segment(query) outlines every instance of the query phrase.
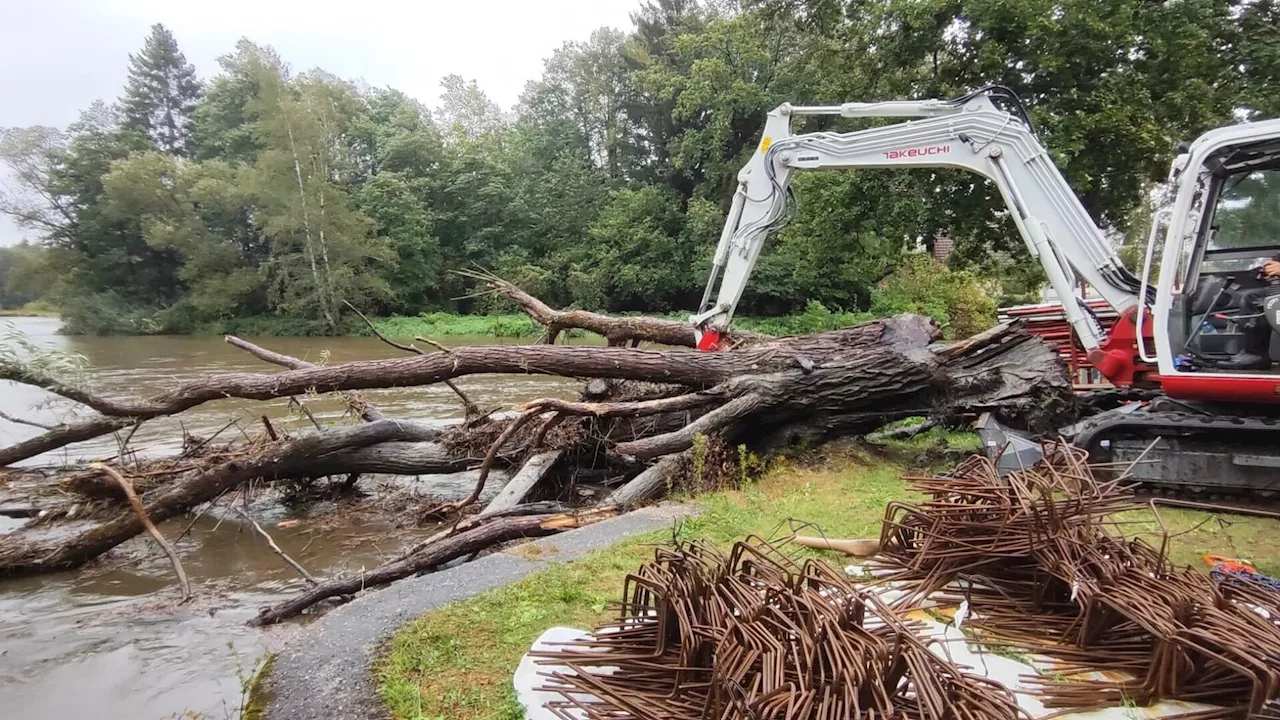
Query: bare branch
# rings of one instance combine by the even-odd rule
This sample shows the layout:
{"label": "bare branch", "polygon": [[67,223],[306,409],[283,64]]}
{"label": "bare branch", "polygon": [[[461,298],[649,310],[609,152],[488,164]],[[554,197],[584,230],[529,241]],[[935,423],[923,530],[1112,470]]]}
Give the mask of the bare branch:
{"label": "bare branch", "polygon": [[125,494],[130,505],[147,532],[163,550],[168,557],[176,574],[184,594],[184,602],[191,599],[192,595],[191,587],[181,562],[173,548],[166,540],[150,519],[142,502],[136,493],[131,483],[116,470],[108,465],[96,462],[93,466],[106,474],[114,480]]}
{"label": "bare branch", "polygon": [[[425,355],[425,352],[413,345],[405,345],[394,341],[388,338],[379,331],[372,321],[368,318],[350,302],[344,299],[343,303],[360,317],[377,337],[385,343],[401,350],[419,355]],[[446,379],[442,382],[448,387],[460,398],[464,405],[464,411],[468,419],[477,416],[480,412],[478,406],[451,380]]]}
{"label": "bare branch", "polygon": [[255,530],[265,539],[272,550],[278,555],[312,586],[318,585],[319,581],[313,576],[302,566],[282,550],[270,535],[246,512],[241,508],[235,508],[237,513],[246,520],[251,523]]}
{"label": "bare branch", "polygon": [[12,423],[30,426],[45,430],[53,430],[55,426],[44,424],[38,422],[15,417],[1,411],[0,412],[0,419],[2,419]]}
{"label": "bare branch", "polygon": [[[293,369],[320,367],[316,364],[308,362],[294,357],[271,351],[234,336],[226,335],[224,341],[251,354],[265,362]],[[384,419],[384,415],[375,407],[367,402],[358,392],[345,392],[343,394],[349,406],[360,413],[361,418],[367,422],[372,422]]]}

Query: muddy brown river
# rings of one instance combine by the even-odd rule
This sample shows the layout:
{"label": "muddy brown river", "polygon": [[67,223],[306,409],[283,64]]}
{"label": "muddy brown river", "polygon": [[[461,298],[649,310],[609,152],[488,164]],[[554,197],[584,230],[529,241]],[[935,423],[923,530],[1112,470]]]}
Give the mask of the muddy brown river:
{"label": "muddy brown river", "polygon": [[[106,720],[159,720],[163,718],[235,718],[241,702],[241,678],[251,674],[262,657],[296,628],[288,625],[264,633],[244,626],[259,607],[300,589],[302,581],[250,530],[234,519],[201,517],[176,547],[197,591],[195,600],[179,608],[171,569],[163,556],[136,540],[122,547],[108,569],[92,567],[78,572],[0,581],[0,719],[99,718]],[[167,390],[177,383],[216,372],[274,372],[278,370],[212,337],[68,337],[57,334],[60,321],[50,318],[0,318],[0,338],[17,329],[35,344],[84,356],[88,384],[101,394],[137,397]],[[285,550],[317,576],[358,571],[390,557],[430,530],[405,531],[366,516],[343,519],[343,513],[324,517],[264,504],[254,514]],[[269,403],[228,400],[198,407],[175,418],[149,422],[128,443],[141,454],[164,454],[180,449],[183,432],[204,438],[221,431],[229,441],[243,428],[254,433],[263,411],[279,424],[300,428],[310,423],[284,401]],[[506,406],[547,395],[568,396],[576,385],[568,381],[541,377],[473,376],[459,383],[481,407]],[[317,363],[398,356],[399,352],[371,338],[256,338],[263,346]],[[365,396],[392,417],[445,420],[462,416],[459,400],[444,386],[367,392]],[[0,412],[45,423],[62,421],[79,411],[74,405],[34,388],[0,381]],[[117,454],[121,437],[103,437],[26,463],[46,464]],[[307,397],[306,402],[321,423],[338,421],[345,409],[338,400]],[[31,436],[40,430],[0,419],[0,447]],[[160,527],[170,539],[182,532],[191,519],[182,517]],[[0,541],[23,522],[0,517]],[[450,344],[493,344],[493,338],[449,338]]]}

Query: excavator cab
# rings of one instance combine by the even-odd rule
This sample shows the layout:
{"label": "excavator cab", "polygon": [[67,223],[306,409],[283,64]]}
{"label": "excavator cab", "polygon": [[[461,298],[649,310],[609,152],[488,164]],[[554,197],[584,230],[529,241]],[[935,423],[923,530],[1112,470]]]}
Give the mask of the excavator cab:
{"label": "excavator cab", "polygon": [[[1184,352],[1178,363],[1189,369],[1206,368],[1234,371],[1276,372],[1280,353],[1280,167],[1253,167],[1233,171],[1214,179],[1213,206],[1200,242],[1199,258],[1185,298],[1180,299]],[[1267,158],[1268,165],[1280,165],[1280,155]]]}
{"label": "excavator cab", "polygon": [[[1163,299],[1166,303],[1169,352],[1162,358],[1161,377],[1169,372],[1207,376],[1277,378],[1280,374],[1280,137],[1225,139],[1220,145],[1198,141],[1176,181],[1190,190],[1192,202],[1180,235],[1171,226],[1166,249],[1179,251],[1173,273],[1157,289],[1157,315]],[[1229,385],[1218,389],[1232,396],[1237,391]],[[1238,132],[1248,125],[1223,130]],[[1181,248],[1174,240],[1184,238]],[[1195,162],[1197,148],[1201,159]]]}

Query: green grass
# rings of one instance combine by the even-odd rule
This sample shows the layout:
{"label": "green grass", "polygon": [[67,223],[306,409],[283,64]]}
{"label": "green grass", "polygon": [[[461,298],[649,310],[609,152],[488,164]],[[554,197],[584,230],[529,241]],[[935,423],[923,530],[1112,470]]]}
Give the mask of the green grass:
{"label": "green grass", "polygon": [[[543,631],[557,625],[589,628],[607,618],[606,603],[620,599],[623,577],[652,555],[652,545],[671,539],[671,530],[651,534],[595,553],[579,561],[553,567],[517,583],[428,614],[397,633],[377,670],[381,694],[396,718],[523,718],[511,686],[511,675],[520,658]],[[726,545],[749,534],[776,535],[788,518],[804,518],[832,536],[859,537],[877,535],[886,502],[907,495],[899,464],[872,465],[867,456],[845,449],[808,468],[780,460],[760,481],[745,489],[713,493],[698,499],[702,512],[681,525],[682,536],[707,538]]]}
{"label": "green grass", "polygon": [[409,337],[422,336],[432,338],[446,336],[487,336],[503,338],[525,338],[536,337],[542,333],[542,328],[525,314],[459,315],[447,313],[428,313],[413,317],[398,316],[376,319],[375,323],[381,333],[394,337]]}
{"label": "green grass", "polygon": [[[521,338],[536,337],[542,333],[542,328],[526,315],[518,314],[474,315],[458,315],[447,313],[427,313],[412,317],[398,316],[376,319],[375,323],[382,333],[395,337],[488,336],[504,338]],[[733,326],[748,331],[778,336],[796,335],[848,327],[870,319],[871,315],[864,313],[810,313],[770,318],[735,317]],[[687,319],[687,312],[649,315],[682,322]],[[578,336],[582,331],[577,331],[570,336]]]}
{"label": "green grass", "polygon": [[[670,540],[671,530],[647,535],[595,553],[579,561],[551,567],[520,582],[429,613],[401,630],[390,643],[375,671],[382,696],[395,718],[411,720],[458,719],[513,720],[524,717],[511,686],[512,671],[538,635],[553,626],[590,627],[608,618],[607,603],[620,599],[623,577],[653,555],[652,545]],[[877,537],[886,502],[913,497],[900,477],[906,465],[850,447],[828,447],[824,456],[812,462],[776,461],[759,481],[741,489],[711,493],[695,500],[702,512],[681,525],[681,537],[701,537],[725,545],[751,534],[777,536],[791,519],[814,523],[803,534],[824,532],[833,537]],[[1240,516],[1210,520],[1186,533],[1211,515],[1189,510],[1161,509],[1161,515],[1172,534],[1183,533],[1171,540],[1171,557],[1178,563],[1204,569],[1202,555],[1211,552],[1249,559],[1263,572],[1280,576],[1280,522]],[[914,452],[976,448],[975,435],[934,429],[896,447]],[[1149,511],[1138,511],[1121,518],[1127,531],[1158,542],[1159,526]]]}
{"label": "green grass", "polygon": [[[150,334],[233,335],[248,337],[305,337],[339,335],[372,335],[364,323],[352,315],[343,315],[335,332],[322,319],[264,315],[195,322],[170,314],[159,313],[144,324],[150,330],[138,330],[138,323],[118,323],[110,326],[88,325],[80,329],[87,334],[146,333]],[[421,336],[431,338],[464,336],[506,338],[537,338],[544,329],[525,314],[460,315],[441,311],[411,316],[396,316],[372,318],[379,331],[391,337],[410,337]],[[735,317],[733,325],[739,329],[776,336],[796,335],[848,327],[872,318],[866,313],[814,312],[771,318]],[[0,316],[59,315],[55,307],[33,302],[23,308],[0,310]],[[677,321],[686,321],[688,313],[652,314]],[[590,334],[580,330],[567,331],[568,337],[584,337]]]}
{"label": "green grass", "polygon": [[0,317],[25,317],[38,316],[45,317],[58,315],[57,308],[47,302],[41,301],[33,301],[21,307],[15,308],[0,308]]}

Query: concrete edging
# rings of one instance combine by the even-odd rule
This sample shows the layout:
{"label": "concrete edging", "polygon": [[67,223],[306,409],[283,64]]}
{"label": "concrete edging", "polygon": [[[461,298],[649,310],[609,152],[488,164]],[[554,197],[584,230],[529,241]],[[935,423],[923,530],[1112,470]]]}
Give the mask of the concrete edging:
{"label": "concrete edging", "polygon": [[[406,624],[428,611],[517,581],[554,564],[571,561],[631,536],[671,526],[674,521],[692,514],[692,507],[675,503],[665,503],[628,513],[587,527],[536,540],[443,571],[400,581],[335,609],[299,631],[279,652],[264,687],[269,697],[265,715],[268,720],[380,720],[387,717],[386,707],[379,698],[369,669],[383,643]],[[528,552],[531,545],[541,546],[542,552]]]}

